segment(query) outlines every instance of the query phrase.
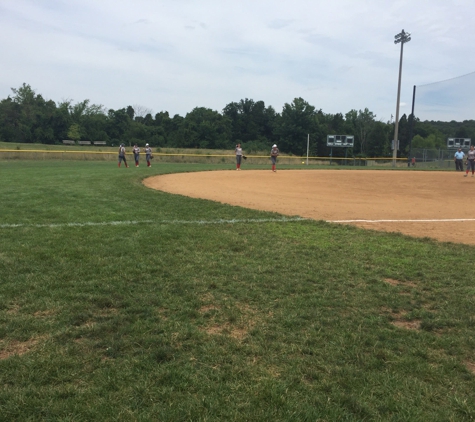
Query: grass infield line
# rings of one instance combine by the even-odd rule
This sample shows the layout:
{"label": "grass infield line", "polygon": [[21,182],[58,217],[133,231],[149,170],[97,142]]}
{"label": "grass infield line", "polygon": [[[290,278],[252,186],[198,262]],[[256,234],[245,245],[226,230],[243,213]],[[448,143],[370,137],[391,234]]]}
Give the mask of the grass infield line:
{"label": "grass infield line", "polygon": [[385,223],[398,222],[396,223],[405,222],[423,223],[444,222],[462,222],[475,221],[475,219],[403,219],[381,220],[372,220],[357,219],[353,220],[327,220],[327,222],[336,223]]}
{"label": "grass infield line", "polygon": [[238,219],[200,220],[194,220],[190,221],[182,220],[163,220],[155,221],[151,220],[133,221],[133,220],[105,222],[63,223],[39,224],[26,224],[22,223],[14,224],[0,224],[0,228],[18,228],[23,227],[46,228],[80,227],[99,226],[131,225],[146,224],[192,224],[201,225],[224,224],[247,223],[287,222],[306,221],[310,219],[299,217],[284,217],[282,218],[252,219]]}
{"label": "grass infield line", "polygon": [[[312,219],[300,217],[284,217],[282,218],[248,219],[229,219],[207,220],[161,220],[157,221],[151,220],[145,220],[137,221],[133,220],[102,222],[85,222],[38,224],[27,224],[23,223],[11,224],[0,224],[0,229],[19,228],[23,227],[46,228],[80,227],[101,226],[137,225],[142,224],[174,224],[172,225],[187,224],[205,225],[222,224],[251,223],[286,222],[311,221]],[[389,223],[393,222],[397,223],[404,222],[424,223],[443,222],[462,222],[475,221],[475,219],[423,219],[377,220],[353,219],[355,220],[324,220],[329,223]]]}

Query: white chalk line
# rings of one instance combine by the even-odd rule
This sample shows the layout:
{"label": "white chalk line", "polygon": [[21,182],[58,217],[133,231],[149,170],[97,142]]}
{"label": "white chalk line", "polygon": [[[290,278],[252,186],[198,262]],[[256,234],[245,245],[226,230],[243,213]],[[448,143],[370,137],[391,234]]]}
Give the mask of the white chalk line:
{"label": "white chalk line", "polygon": [[347,220],[331,220],[326,222],[339,223],[391,223],[395,222],[399,223],[402,222],[421,223],[454,222],[464,222],[475,221],[475,219],[464,218],[466,219],[392,219],[370,220],[361,219]]}
{"label": "white chalk line", "polygon": [[206,220],[142,220],[138,221],[134,220],[104,222],[85,222],[38,224],[19,223],[17,224],[0,224],[0,228],[8,229],[9,228],[25,228],[29,227],[36,228],[52,228],[75,227],[111,226],[148,224],[175,225],[202,225],[225,224],[250,223],[259,223],[276,222],[283,223],[288,222],[303,221],[310,220],[302,217],[285,217],[281,218],[244,219],[228,219]]}
{"label": "white chalk line", "polygon": [[[251,223],[262,223],[275,222],[280,223],[306,221],[316,221],[313,219],[298,217],[284,217],[280,218],[243,219],[194,220],[132,220],[101,222],[84,222],[37,224],[20,223],[14,224],[0,224],[0,229],[19,228],[25,228],[29,227],[36,228],[53,228],[76,227],[113,226],[150,224],[167,225],[205,225],[228,224]],[[345,220],[324,220],[329,223],[430,223],[453,222],[466,222],[475,221],[475,219],[464,218],[462,219],[392,219],[370,220],[361,219]]]}

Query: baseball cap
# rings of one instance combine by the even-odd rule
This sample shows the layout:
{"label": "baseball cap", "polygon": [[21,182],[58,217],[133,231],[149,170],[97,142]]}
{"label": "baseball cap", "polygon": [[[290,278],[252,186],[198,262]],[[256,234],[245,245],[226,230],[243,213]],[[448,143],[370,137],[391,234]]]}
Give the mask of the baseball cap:
{"label": "baseball cap", "polygon": [[148,142],[147,144],[146,142],[146,146],[149,146]]}
{"label": "baseball cap", "polygon": [[274,143],[273,148],[278,146],[275,144]]}

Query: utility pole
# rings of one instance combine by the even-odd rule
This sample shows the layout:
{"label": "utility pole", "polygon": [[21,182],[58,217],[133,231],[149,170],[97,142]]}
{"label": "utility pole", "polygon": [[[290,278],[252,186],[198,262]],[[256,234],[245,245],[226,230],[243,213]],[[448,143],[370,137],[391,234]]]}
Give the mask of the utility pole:
{"label": "utility pole", "polygon": [[393,145],[393,167],[396,167],[397,154],[398,146],[398,136],[399,114],[400,99],[401,79],[402,72],[403,52],[403,47],[405,43],[410,42],[411,38],[410,34],[403,29],[400,33],[396,35],[394,43],[396,44],[400,43],[401,45],[400,57],[399,74],[398,82],[397,101],[395,121],[395,129]]}

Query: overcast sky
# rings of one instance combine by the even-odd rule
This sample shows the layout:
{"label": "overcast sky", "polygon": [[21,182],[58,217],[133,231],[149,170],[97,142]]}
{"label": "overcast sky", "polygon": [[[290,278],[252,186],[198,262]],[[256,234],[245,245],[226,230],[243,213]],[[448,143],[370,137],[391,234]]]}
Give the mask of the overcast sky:
{"label": "overcast sky", "polygon": [[[39,94],[56,102],[70,98],[74,103],[87,99],[108,109],[116,109],[138,105],[155,113],[163,111],[184,116],[195,107],[206,107],[220,112],[228,103],[246,98],[263,101],[278,112],[296,97],[301,97],[325,113],[340,113],[367,108],[383,121],[389,121],[396,113],[400,44],[394,45],[394,36],[403,29],[411,34],[412,40],[404,46],[400,115],[411,112],[413,87],[475,72],[474,0],[295,0],[291,1],[241,0],[0,0],[0,100],[11,94],[11,89],[27,83]],[[465,104],[456,111],[453,105],[442,112],[435,107],[432,111],[434,118],[475,119],[475,110]],[[421,89],[421,98],[430,98],[434,104],[447,102],[447,85],[434,84]],[[462,88],[461,92],[470,93],[462,102],[475,95],[474,77],[454,80],[470,83],[470,89]],[[457,91],[452,83],[449,92]],[[416,100],[416,116],[420,117]]]}

